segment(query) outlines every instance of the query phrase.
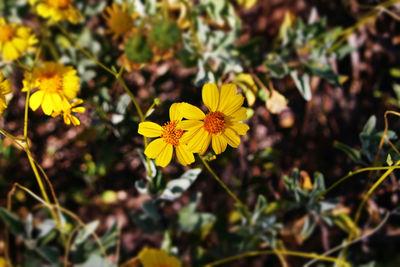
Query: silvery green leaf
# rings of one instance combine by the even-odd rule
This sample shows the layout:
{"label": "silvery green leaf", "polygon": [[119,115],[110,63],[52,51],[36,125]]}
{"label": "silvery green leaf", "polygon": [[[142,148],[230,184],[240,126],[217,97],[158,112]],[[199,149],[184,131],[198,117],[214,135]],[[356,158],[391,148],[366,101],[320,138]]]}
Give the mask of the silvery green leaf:
{"label": "silvery green leaf", "polygon": [[39,239],[45,237],[49,232],[55,228],[56,224],[54,221],[55,220],[47,219],[46,219],[38,225],[39,234],[38,237]]}
{"label": "silvery green leaf", "polygon": [[77,234],[73,243],[73,245],[78,245],[84,242],[90,235],[94,233],[97,228],[99,224],[99,223],[98,219],[87,224],[86,225],[86,226],[80,229]]}
{"label": "silvery green leaf", "polygon": [[167,183],[166,188],[160,196],[159,198],[162,199],[172,201],[181,196],[183,192],[187,190],[193,183],[201,172],[201,168],[195,168],[197,169],[192,169],[187,171],[178,178],[171,181]]}
{"label": "silvery green leaf", "polygon": [[302,74],[300,77],[297,72],[298,71],[291,71],[290,74],[296,86],[300,93],[306,101],[307,101],[311,100],[312,96],[310,84],[310,78],[308,74]]}

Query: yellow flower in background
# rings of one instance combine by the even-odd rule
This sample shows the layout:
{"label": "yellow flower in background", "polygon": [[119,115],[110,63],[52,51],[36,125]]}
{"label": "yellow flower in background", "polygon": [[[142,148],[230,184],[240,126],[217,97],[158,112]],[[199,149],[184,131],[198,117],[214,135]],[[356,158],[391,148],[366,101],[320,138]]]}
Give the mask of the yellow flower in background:
{"label": "yellow flower in background", "polygon": [[11,84],[9,79],[4,79],[3,73],[1,71],[0,74],[0,114],[4,113],[3,112],[7,107],[5,95],[10,93],[11,91]]}
{"label": "yellow flower in background", "polygon": [[76,70],[70,66],[64,66],[58,63],[52,62],[45,62],[43,65],[34,69],[32,75],[25,73],[25,77],[23,83],[23,92],[33,88],[39,89],[31,95],[29,102],[31,109],[35,111],[40,105],[43,111],[46,115],[50,115],[55,112],[61,112],[71,108],[69,101],[75,98],[80,89],[79,86],[79,78],[76,74]]}
{"label": "yellow flower in background", "polygon": [[174,146],[176,150],[176,155],[180,163],[185,166],[194,162],[194,158],[193,153],[190,152],[186,143],[182,142],[182,138],[186,133],[177,127],[178,123],[180,123],[182,119],[182,115],[180,109],[183,103],[175,103],[171,105],[169,112],[170,116],[170,121],[161,126],[152,122],[141,122],[139,125],[138,133],[146,137],[161,137],[152,141],[147,147],[144,152],[146,156],[152,159],[156,158],[156,165],[163,167],[167,166],[171,162]]}
{"label": "yellow flower in background", "polygon": [[181,267],[182,265],[181,261],[178,258],[174,256],[169,255],[166,251],[157,249],[143,248],[138,255],[138,259],[139,259],[143,267]]}
{"label": "yellow flower in background", "polygon": [[202,98],[204,103],[210,112],[206,114],[198,108],[190,104],[184,103],[182,107],[183,117],[188,119],[181,122],[178,127],[188,131],[184,138],[183,142],[188,142],[189,149],[193,152],[203,154],[209,146],[212,141],[212,148],[217,155],[224,152],[228,144],[236,149],[240,143],[240,139],[238,135],[245,135],[249,129],[249,126],[239,122],[246,119],[246,108],[242,107],[245,98],[241,94],[236,94],[236,85],[232,84],[223,85],[220,91],[214,83],[208,83],[203,86],[202,93]]}
{"label": "yellow flower in background", "polygon": [[81,125],[79,120],[76,116],[72,115],[73,112],[78,113],[84,113],[85,111],[85,107],[79,106],[77,106],[83,103],[83,101],[82,99],[78,99],[73,102],[70,105],[67,109],[55,112],[54,112],[50,115],[53,117],[55,117],[62,114],[64,121],[65,124],[70,125],[71,123],[75,126]]}
{"label": "yellow flower in background", "polygon": [[20,24],[16,23],[7,23],[3,17],[0,17],[0,51],[2,55],[3,60],[13,60],[18,58],[24,55],[28,51],[33,49],[35,45],[38,41],[35,35],[33,34],[31,29]]}
{"label": "yellow flower in background", "polygon": [[77,23],[81,21],[83,17],[79,10],[75,8],[72,4],[73,0],[29,0],[30,4],[35,6],[35,9],[39,16],[50,19],[50,20],[55,22],[63,20],[67,20],[72,23]]}
{"label": "yellow flower in background", "polygon": [[112,5],[106,8],[102,16],[106,21],[109,28],[106,32],[114,35],[113,36],[112,39],[116,39],[122,36],[126,33],[131,30],[134,25],[133,23],[136,18],[139,17],[139,13],[129,14],[128,9],[128,3],[123,3],[120,8],[117,3],[113,3]]}

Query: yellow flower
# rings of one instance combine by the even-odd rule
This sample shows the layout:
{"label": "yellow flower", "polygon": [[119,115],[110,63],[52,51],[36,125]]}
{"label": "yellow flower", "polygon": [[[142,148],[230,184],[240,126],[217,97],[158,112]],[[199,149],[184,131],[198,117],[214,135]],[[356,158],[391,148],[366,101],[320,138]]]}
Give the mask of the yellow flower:
{"label": "yellow flower", "polygon": [[127,10],[128,4],[124,2],[120,8],[117,3],[113,3],[111,7],[107,7],[102,15],[106,21],[109,28],[110,29],[105,32],[113,34],[113,39],[116,39],[131,30],[133,26],[134,19],[135,19],[140,15],[137,13],[132,14],[134,15],[129,14]]}
{"label": "yellow flower", "polygon": [[143,248],[138,255],[138,257],[143,267],[181,267],[182,265],[181,261],[177,258],[174,256],[168,255],[167,251],[157,249]]}
{"label": "yellow flower", "polygon": [[146,156],[152,159],[156,158],[156,165],[163,167],[167,166],[171,161],[173,153],[173,146],[176,150],[176,155],[180,163],[185,166],[194,162],[194,156],[189,150],[187,144],[181,141],[182,137],[187,133],[177,127],[177,125],[182,119],[182,115],[180,109],[183,103],[175,103],[171,105],[169,112],[170,116],[170,121],[161,126],[152,122],[143,122],[139,124],[138,133],[146,137],[161,137],[152,141],[147,147],[144,152]]}
{"label": "yellow flower", "polygon": [[33,49],[33,47],[38,41],[30,28],[21,25],[17,23],[11,23],[7,24],[4,18],[0,16],[0,51],[2,55],[3,60],[13,60],[18,58],[25,54],[29,50]]}
{"label": "yellow flower", "polygon": [[5,96],[7,94],[11,92],[11,84],[9,79],[4,79],[3,74],[4,73],[0,72],[0,114],[4,113],[3,112],[7,107]]}
{"label": "yellow flower", "polygon": [[75,98],[79,90],[79,78],[76,74],[76,70],[70,66],[66,66],[53,62],[45,62],[42,66],[35,68],[32,74],[26,73],[23,83],[24,87],[22,91],[26,91],[32,88],[39,88],[36,92],[31,95],[29,102],[31,109],[35,111],[40,105],[43,111],[46,115],[50,115],[54,112],[61,112],[71,108],[69,101]]}
{"label": "yellow flower", "polygon": [[82,19],[82,15],[79,10],[78,10],[72,5],[73,0],[29,0],[30,5],[36,5],[36,11],[41,17],[48,18],[52,21],[56,21],[67,20],[72,23],[79,23]]}
{"label": "yellow flower", "polygon": [[85,112],[85,108],[81,106],[77,106],[83,103],[83,101],[82,99],[78,99],[73,102],[70,105],[67,109],[51,113],[52,117],[55,117],[61,114],[63,116],[64,122],[65,124],[70,125],[71,123],[71,121],[74,126],[80,125],[80,121],[79,120],[76,116],[72,115],[72,112],[80,113],[84,113]]}
{"label": "yellow flower", "polygon": [[226,84],[219,90],[214,83],[208,83],[203,86],[202,93],[202,98],[204,103],[210,112],[206,114],[198,108],[192,105],[185,103],[182,107],[183,117],[188,119],[180,123],[179,126],[188,132],[182,142],[188,142],[189,149],[193,152],[203,154],[209,146],[212,141],[212,147],[215,153],[219,154],[226,150],[227,144],[233,147],[237,148],[240,143],[240,139],[238,135],[245,135],[250,126],[239,122],[246,118],[246,110],[242,105],[244,101],[244,96],[236,94],[236,85],[232,84]]}

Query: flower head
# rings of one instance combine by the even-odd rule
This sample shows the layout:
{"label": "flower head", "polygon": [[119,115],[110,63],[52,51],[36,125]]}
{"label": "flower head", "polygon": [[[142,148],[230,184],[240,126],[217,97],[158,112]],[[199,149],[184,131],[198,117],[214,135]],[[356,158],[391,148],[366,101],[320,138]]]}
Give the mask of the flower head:
{"label": "flower head", "polygon": [[181,141],[185,134],[185,131],[176,126],[182,121],[182,115],[180,109],[183,103],[175,103],[171,105],[169,112],[170,114],[170,121],[161,126],[152,122],[143,122],[139,124],[138,133],[146,137],[161,137],[152,141],[147,147],[144,152],[146,156],[153,159],[155,158],[157,166],[165,167],[170,163],[173,153],[173,148],[175,147],[178,160],[181,164],[185,166],[194,162],[194,158],[193,153],[190,152],[186,143]]}
{"label": "flower head", "polygon": [[220,91],[214,83],[208,83],[203,86],[202,93],[202,98],[204,103],[210,112],[206,114],[198,108],[187,103],[183,104],[182,109],[183,117],[188,119],[179,123],[179,127],[188,131],[183,140],[184,142],[188,142],[189,149],[193,152],[203,154],[209,146],[212,141],[212,147],[215,153],[219,154],[226,150],[227,144],[236,148],[240,143],[240,139],[238,135],[245,135],[250,126],[240,122],[246,118],[246,110],[242,105],[244,101],[244,96],[236,94],[236,85],[232,84],[223,85]]}
{"label": "flower head", "polygon": [[0,20],[0,51],[2,55],[3,60],[13,60],[18,58],[25,54],[29,50],[33,49],[34,46],[38,41],[30,28],[21,25],[17,23],[6,23],[5,19],[1,17]]}
{"label": "flower head", "polygon": [[4,79],[3,74],[4,73],[0,72],[0,114],[4,113],[3,112],[7,107],[5,96],[5,95],[10,93],[11,91],[11,84],[9,79]]}
{"label": "flower head", "polygon": [[27,91],[33,88],[39,89],[31,95],[29,102],[31,109],[35,111],[40,105],[43,111],[46,115],[50,115],[54,112],[62,112],[71,108],[69,101],[75,98],[80,89],[79,86],[79,78],[76,74],[76,70],[70,66],[64,66],[58,63],[52,62],[45,62],[42,66],[35,68],[32,74],[26,73],[23,83],[24,86],[23,91]]}
{"label": "flower head", "polygon": [[73,112],[78,113],[84,113],[85,111],[85,107],[79,106],[77,106],[83,103],[83,101],[82,99],[78,99],[73,102],[70,105],[67,109],[51,113],[52,117],[55,117],[62,114],[64,121],[65,124],[70,125],[71,123],[71,121],[74,126],[80,125],[80,122],[78,118],[72,114]]}
{"label": "flower head", "polygon": [[138,255],[138,259],[139,259],[143,267],[181,267],[182,265],[181,261],[177,258],[174,256],[168,255],[167,251],[157,249],[143,248]]}
{"label": "flower head", "polygon": [[109,28],[106,32],[113,34],[113,39],[117,39],[118,37],[122,36],[126,33],[132,29],[134,20],[140,15],[138,13],[130,14],[127,9],[128,5],[127,3],[123,3],[120,8],[119,5],[114,3],[109,7],[107,7],[102,15],[106,21]]}
{"label": "flower head", "polygon": [[67,20],[72,23],[79,23],[82,19],[82,15],[79,10],[75,8],[72,4],[73,0],[29,0],[30,5],[35,5],[38,15],[45,18],[49,18],[50,20],[55,22],[63,20]]}

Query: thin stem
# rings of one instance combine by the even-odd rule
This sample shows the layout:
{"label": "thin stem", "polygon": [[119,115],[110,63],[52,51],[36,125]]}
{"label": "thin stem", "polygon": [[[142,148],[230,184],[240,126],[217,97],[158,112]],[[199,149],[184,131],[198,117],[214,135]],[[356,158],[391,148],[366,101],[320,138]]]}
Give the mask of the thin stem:
{"label": "thin stem", "polygon": [[[100,67],[115,77],[115,78],[121,85],[130,98],[135,107],[139,117],[140,122],[144,122],[145,118],[141,109],[133,94],[129,89],[122,77],[123,71],[123,67],[117,72],[108,67],[95,58],[92,54],[76,42],[70,35],[62,25],[57,23],[56,25],[65,36],[72,42],[75,47],[79,50],[87,57]],[[149,172],[149,176],[153,175],[151,169],[150,161],[148,157],[146,157]],[[144,139],[144,148],[146,148],[148,144],[148,140],[147,137],[143,137]],[[149,182],[153,185],[153,181]]]}
{"label": "thin stem", "polygon": [[380,170],[399,169],[400,167],[395,165],[396,166],[378,167],[370,167],[359,169],[355,171],[350,172],[345,176],[341,178],[338,180],[327,189],[321,193],[317,196],[315,201],[317,202],[322,198],[329,192],[337,186],[348,179],[357,174],[364,172]]}
{"label": "thin stem", "polygon": [[230,190],[226,185],[211,168],[207,162],[203,157],[199,155],[199,157],[203,164],[206,168],[211,174],[212,176],[227,193],[233,198],[235,202],[243,208],[246,212],[247,214],[247,206]]}
{"label": "thin stem", "polygon": [[209,263],[209,264],[205,265],[206,267],[210,267],[233,261],[248,257],[252,257],[256,256],[265,255],[277,254],[293,256],[305,258],[309,258],[316,259],[324,261],[333,262],[340,265],[350,267],[351,265],[347,262],[343,260],[332,257],[327,256],[323,256],[315,253],[310,253],[294,251],[280,250],[266,250],[262,251],[252,251],[229,257]]}

